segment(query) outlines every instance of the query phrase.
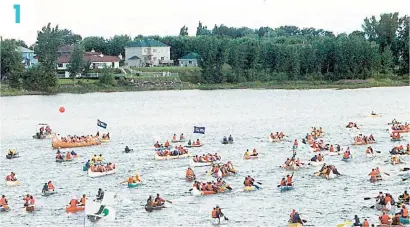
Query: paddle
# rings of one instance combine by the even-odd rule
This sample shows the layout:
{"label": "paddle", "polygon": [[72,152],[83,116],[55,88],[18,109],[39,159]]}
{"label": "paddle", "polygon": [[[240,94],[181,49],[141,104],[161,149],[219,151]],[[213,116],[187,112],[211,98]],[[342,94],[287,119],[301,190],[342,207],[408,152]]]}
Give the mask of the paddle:
{"label": "paddle", "polygon": [[405,181],[409,179],[410,178],[406,178],[402,179],[402,181]]}
{"label": "paddle", "polygon": [[374,151],[377,153],[381,153],[381,151]]}
{"label": "paddle", "polygon": [[166,200],[165,201],[172,204],[172,201]]}
{"label": "paddle", "polygon": [[261,185],[263,184],[261,182],[257,182],[257,181],[255,182]]}
{"label": "paddle", "polygon": [[373,198],[370,197],[365,197],[364,200],[369,200]]}
{"label": "paddle", "polygon": [[390,174],[385,172],[382,172],[388,176],[390,176]]}

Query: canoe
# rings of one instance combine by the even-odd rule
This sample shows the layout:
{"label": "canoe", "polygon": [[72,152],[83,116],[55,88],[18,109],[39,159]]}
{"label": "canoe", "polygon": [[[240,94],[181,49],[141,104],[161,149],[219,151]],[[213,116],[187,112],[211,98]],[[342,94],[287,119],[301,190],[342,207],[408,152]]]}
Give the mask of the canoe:
{"label": "canoe", "polygon": [[192,159],[190,159],[189,163],[191,167],[197,167],[210,166],[214,164],[215,163],[220,163],[221,160],[219,160],[211,162],[194,162],[194,160]]}
{"label": "canoe", "polygon": [[195,196],[199,196],[215,194],[223,193],[227,191],[229,190],[224,187],[221,187],[218,192],[212,191],[200,191],[195,187],[193,187],[191,193]]}
{"label": "canoe", "polygon": [[196,145],[192,145],[194,144],[190,145],[187,145],[184,147],[189,148],[202,147],[203,145],[204,144]]}
{"label": "canoe", "polygon": [[90,168],[88,171],[88,176],[92,178],[101,177],[103,176],[115,174],[117,170],[117,166],[116,168],[110,171],[102,172],[92,172]]}
{"label": "canoe", "polygon": [[351,145],[362,145],[373,144],[376,142],[374,141],[368,141],[367,143],[363,141],[359,141],[361,142],[355,142]]}
{"label": "canoe", "polygon": [[154,158],[156,160],[165,160],[178,159],[182,159],[187,158],[191,156],[191,155],[188,151],[188,153],[182,155],[172,156],[169,155],[165,156],[159,156],[156,152]]}
{"label": "canoe", "polygon": [[224,144],[232,144],[235,142],[231,141],[223,141],[222,139],[221,143]]}
{"label": "canoe", "polygon": [[110,142],[110,139],[100,139],[101,144],[102,143],[105,143]]}
{"label": "canoe", "polygon": [[19,158],[19,153],[15,154],[14,156],[8,155],[6,155],[6,158],[9,159]]}
{"label": "canoe", "polygon": [[44,134],[40,136],[40,133],[36,133],[36,135],[33,135],[32,138],[35,139],[51,139],[56,136],[56,133]]}
{"label": "canoe", "polygon": [[311,161],[309,164],[312,166],[321,166],[326,162],[322,161],[321,162],[315,161]]}
{"label": "canoe", "polygon": [[410,218],[406,218],[400,217],[400,223],[405,224],[410,224]]}
{"label": "canoe", "polygon": [[398,225],[384,224],[380,224],[376,226],[379,227],[403,227],[403,225]]}
{"label": "canoe", "polygon": [[152,212],[154,210],[160,210],[164,208],[166,208],[165,205],[160,206],[156,206],[154,207],[151,205],[146,204],[145,206],[145,210],[148,212]]}
{"label": "canoe", "polygon": [[211,221],[212,225],[216,225],[216,226],[220,225],[222,226],[227,224],[228,223],[228,219],[227,221],[223,216],[224,215],[221,215],[220,219],[216,218],[212,218]]}
{"label": "canoe", "polygon": [[[335,175],[332,170],[329,174],[329,177],[328,175],[327,179],[334,179],[335,177]],[[318,172],[314,174],[315,176],[325,178],[326,179],[326,175],[322,174],[318,175],[320,174]]]}
{"label": "canoe", "polygon": [[280,192],[289,191],[294,189],[294,186],[280,186]]}
{"label": "canoe", "polygon": [[46,191],[42,193],[43,196],[47,196],[57,193],[57,191]]}
{"label": "canoe", "polygon": [[392,133],[397,133],[395,132],[400,133],[405,133],[410,132],[410,127],[409,129],[397,130],[392,130]]}
{"label": "canoe", "polygon": [[178,140],[171,140],[171,143],[181,143],[187,141],[185,139],[182,139]]}
{"label": "canoe", "polygon": [[270,136],[268,136],[269,143],[270,141],[271,143],[283,141],[285,138],[280,139],[278,138],[273,138]]}
{"label": "canoe", "polygon": [[288,227],[302,227],[304,226],[300,223],[288,223]]}
{"label": "canoe", "polygon": [[74,143],[70,142],[63,142],[57,139],[59,138],[55,137],[52,140],[52,146],[54,149],[63,148],[70,148],[79,147],[83,147],[99,145],[102,143],[97,139],[93,140],[94,141],[84,142],[78,142]]}
{"label": "canoe", "polygon": [[342,151],[338,151],[340,152],[325,152],[325,155],[334,156],[342,155],[344,152]]}
{"label": "canoe", "polygon": [[141,183],[143,182],[138,182],[134,183],[128,183],[127,186],[129,188],[135,188],[143,184]]}
{"label": "canoe", "polygon": [[254,186],[244,186],[243,190],[246,191],[253,191],[261,189]]}
{"label": "canoe", "polygon": [[401,141],[402,137],[398,138],[391,138],[391,140],[392,142]]}
{"label": "canoe", "polygon": [[25,209],[26,212],[33,212],[35,210],[35,206],[26,206]]}
{"label": "canoe", "polygon": [[194,176],[186,176],[185,178],[187,182],[191,182],[195,180],[197,178]]}
{"label": "canoe", "polygon": [[207,174],[212,176],[216,178],[222,178],[232,176],[236,174],[238,172],[234,169],[233,168],[232,172],[227,171],[229,172],[226,174],[222,174],[222,172],[220,171],[217,172],[217,174],[211,172],[211,170],[207,171]]}
{"label": "canoe", "polygon": [[298,169],[299,168],[296,164],[290,165],[292,166],[287,166],[284,164],[283,163],[282,168],[288,171],[294,171]]}
{"label": "canoe", "polygon": [[381,117],[381,115],[377,114],[372,114],[368,115],[368,117],[377,118],[377,117]]}
{"label": "canoe", "polygon": [[56,157],[55,161],[58,162],[69,162],[73,160],[74,158],[69,159],[63,158],[65,159],[57,159]]}
{"label": "canoe", "polygon": [[71,213],[75,213],[80,211],[84,211],[85,210],[85,206],[75,206],[77,207],[66,206],[66,212]]}
{"label": "canoe", "polygon": [[20,182],[18,181],[6,181],[6,185],[9,187],[18,186],[20,185]]}
{"label": "canoe", "polygon": [[371,153],[366,153],[366,157],[370,157],[368,158],[375,157],[376,156],[374,152],[373,154]]}
{"label": "canoe", "polygon": [[257,159],[258,157],[259,156],[254,156],[250,155],[252,156],[244,156],[244,159],[248,160],[251,159]]}
{"label": "canoe", "polygon": [[379,175],[378,177],[377,175],[375,179],[370,178],[369,180],[371,183],[375,183],[375,182],[383,180],[381,179],[383,178]]}
{"label": "canoe", "polygon": [[342,161],[347,162],[349,162],[353,159],[351,158],[344,158],[343,156]]}
{"label": "canoe", "polygon": [[158,151],[167,150],[171,149],[173,147],[170,145],[167,147],[160,147],[158,148],[154,147],[154,151]]}

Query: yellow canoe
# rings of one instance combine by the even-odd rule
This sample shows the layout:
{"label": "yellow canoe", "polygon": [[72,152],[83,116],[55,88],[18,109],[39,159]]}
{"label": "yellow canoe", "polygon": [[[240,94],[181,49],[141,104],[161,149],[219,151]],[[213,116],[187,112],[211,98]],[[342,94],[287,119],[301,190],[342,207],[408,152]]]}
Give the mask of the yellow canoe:
{"label": "yellow canoe", "polygon": [[288,223],[288,227],[303,227],[303,225],[299,223]]}

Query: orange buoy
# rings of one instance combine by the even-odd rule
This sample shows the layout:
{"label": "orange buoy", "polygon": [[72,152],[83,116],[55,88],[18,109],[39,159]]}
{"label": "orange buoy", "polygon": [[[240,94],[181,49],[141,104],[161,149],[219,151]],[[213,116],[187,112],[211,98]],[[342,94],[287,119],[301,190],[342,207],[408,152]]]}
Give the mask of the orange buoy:
{"label": "orange buoy", "polygon": [[59,110],[60,113],[64,113],[65,112],[65,108],[64,107],[60,107]]}

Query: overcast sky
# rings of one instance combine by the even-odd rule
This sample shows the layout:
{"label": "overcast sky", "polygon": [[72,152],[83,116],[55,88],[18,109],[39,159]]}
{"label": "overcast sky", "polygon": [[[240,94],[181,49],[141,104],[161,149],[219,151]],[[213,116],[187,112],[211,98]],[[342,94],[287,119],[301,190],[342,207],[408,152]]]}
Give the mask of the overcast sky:
{"label": "overcast sky", "polygon": [[[108,38],[118,34],[126,34],[133,37],[140,34],[147,35],[178,35],[181,27],[185,24],[189,29],[189,34],[194,35],[199,21],[211,28],[216,24],[224,24],[228,26],[258,28],[262,26],[277,27],[283,25],[295,25],[299,27],[310,27],[321,28],[338,33],[360,30],[364,18],[373,15],[379,15],[383,13],[398,12],[402,15],[410,15],[409,0],[280,0],[163,0],[28,0],[0,0],[0,35],[4,38],[11,38],[22,39],[29,45],[35,42],[38,30],[49,22],[60,27],[69,29],[83,37],[90,36],[103,36]],[[15,24],[15,15],[14,4],[21,4],[21,24]]]}

